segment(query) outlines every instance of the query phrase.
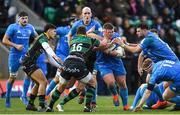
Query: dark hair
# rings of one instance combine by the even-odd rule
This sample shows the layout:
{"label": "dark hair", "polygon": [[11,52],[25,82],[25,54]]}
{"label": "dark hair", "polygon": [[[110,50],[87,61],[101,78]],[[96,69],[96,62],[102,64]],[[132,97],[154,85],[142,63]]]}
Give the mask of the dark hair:
{"label": "dark hair", "polygon": [[149,58],[147,58],[143,61],[142,65],[142,69],[145,70],[149,69],[152,65],[153,61]]}
{"label": "dark hair", "polygon": [[158,34],[158,30],[154,28],[150,29],[151,32]]}
{"label": "dark hair", "polygon": [[28,13],[27,13],[23,11],[19,13],[19,17],[29,16],[28,15]]}
{"label": "dark hair", "polygon": [[103,25],[103,29],[110,29],[110,30],[114,29],[114,26],[110,23],[106,23]]}
{"label": "dark hair", "polygon": [[79,26],[77,29],[76,35],[77,34],[87,35],[86,34],[86,27],[84,26]]}
{"label": "dark hair", "polygon": [[46,32],[50,29],[56,29],[56,26],[52,24],[48,23],[50,24],[46,24],[44,28],[44,32]]}
{"label": "dark hair", "polygon": [[138,28],[145,29],[149,29],[148,25],[145,23],[141,23],[138,27]]}

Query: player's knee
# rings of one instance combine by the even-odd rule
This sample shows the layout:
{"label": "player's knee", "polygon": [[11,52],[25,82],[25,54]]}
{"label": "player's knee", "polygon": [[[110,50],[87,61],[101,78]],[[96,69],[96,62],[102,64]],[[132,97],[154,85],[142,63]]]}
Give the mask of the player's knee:
{"label": "player's knee", "polygon": [[59,77],[57,76],[55,76],[54,81],[57,85],[59,82]]}
{"label": "player's knee", "polygon": [[163,99],[167,101],[169,99],[167,93],[163,93],[163,96],[162,94]]}
{"label": "player's knee", "polygon": [[10,76],[8,80],[9,82],[14,83],[15,79],[16,79],[16,75],[10,75]]}

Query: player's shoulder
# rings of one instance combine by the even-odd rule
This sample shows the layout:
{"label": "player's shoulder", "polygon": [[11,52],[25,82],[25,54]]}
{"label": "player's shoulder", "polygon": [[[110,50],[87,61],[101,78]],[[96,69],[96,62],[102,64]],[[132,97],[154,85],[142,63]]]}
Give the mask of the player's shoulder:
{"label": "player's shoulder", "polygon": [[33,25],[28,23],[26,26],[27,27],[34,28],[34,26]]}
{"label": "player's shoulder", "polygon": [[77,26],[82,25],[83,21],[82,19],[79,20],[74,22],[73,26]]}
{"label": "player's shoulder", "polygon": [[8,26],[10,28],[15,28],[20,25],[17,24],[19,23],[13,23]]}
{"label": "player's shoulder", "polygon": [[100,25],[100,22],[99,21],[95,19],[91,19],[92,23],[94,23]]}

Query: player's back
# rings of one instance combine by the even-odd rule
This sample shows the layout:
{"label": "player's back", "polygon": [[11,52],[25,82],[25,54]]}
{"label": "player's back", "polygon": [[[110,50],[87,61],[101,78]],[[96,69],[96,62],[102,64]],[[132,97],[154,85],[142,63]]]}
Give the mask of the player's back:
{"label": "player's back", "polygon": [[72,54],[76,53],[81,54],[86,60],[89,56],[90,53],[91,55],[92,49],[94,46],[99,46],[100,42],[98,40],[90,38],[84,35],[78,35],[76,36],[71,40],[70,45],[70,54]]}
{"label": "player's back", "polygon": [[148,54],[149,58],[152,58],[154,62],[156,62],[164,60],[170,60],[178,62],[179,61],[176,55],[175,54],[168,45],[168,44],[163,41],[155,34],[151,32],[148,32],[148,34],[142,41],[140,45],[140,47],[144,50],[142,51],[147,52],[147,56]]}
{"label": "player's back", "polygon": [[179,83],[180,79],[180,64],[178,63],[173,62],[175,61],[165,60],[164,61],[160,61],[154,64],[152,73],[152,77],[151,75],[153,81],[155,82],[156,80],[156,82],[167,81],[172,81],[176,82],[178,81]]}

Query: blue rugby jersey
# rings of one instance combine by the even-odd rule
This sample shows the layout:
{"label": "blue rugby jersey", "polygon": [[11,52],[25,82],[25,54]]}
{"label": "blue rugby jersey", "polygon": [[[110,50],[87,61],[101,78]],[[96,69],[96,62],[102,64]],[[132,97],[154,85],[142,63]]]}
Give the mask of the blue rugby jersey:
{"label": "blue rugby jersey", "polygon": [[159,83],[163,81],[169,81],[180,82],[180,64],[178,63],[173,62],[175,61],[165,60],[164,61],[160,61],[156,63],[154,63],[152,73],[149,81],[149,85],[150,84],[156,85],[154,84]]}
{"label": "blue rugby jersey", "polygon": [[14,43],[23,45],[24,47],[22,51],[20,51],[13,47],[10,48],[10,52],[11,54],[14,53],[19,54],[21,55],[26,53],[29,47],[29,40],[31,36],[34,37],[36,36],[36,32],[34,28],[31,24],[27,24],[26,26],[21,26],[20,24],[16,23],[9,25],[7,29],[5,34],[10,38],[10,41]]}
{"label": "blue rugby jersey", "polygon": [[177,62],[179,62],[179,60],[172,50],[170,48],[167,43],[163,42],[157,35],[151,32],[148,32],[147,36],[141,41],[140,46],[142,48],[143,52],[143,54],[149,58],[151,58],[155,63],[162,60],[171,60]]}
{"label": "blue rugby jersey", "polygon": [[101,24],[97,21],[93,19],[91,19],[91,21],[88,25],[84,25],[84,23],[82,19],[77,21],[76,21],[73,25],[69,33],[73,36],[75,35],[78,27],[82,25],[86,27],[86,31],[87,31],[93,27],[94,25],[95,27],[95,31],[101,31],[102,29],[102,28]]}

